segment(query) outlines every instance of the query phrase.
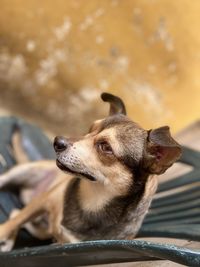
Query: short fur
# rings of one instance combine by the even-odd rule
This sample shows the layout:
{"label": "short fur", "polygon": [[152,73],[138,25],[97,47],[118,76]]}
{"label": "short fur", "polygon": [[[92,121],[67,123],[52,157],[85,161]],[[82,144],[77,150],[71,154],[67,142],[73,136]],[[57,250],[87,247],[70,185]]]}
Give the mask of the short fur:
{"label": "short fur", "polygon": [[121,99],[105,92],[101,98],[110,104],[110,114],[107,118],[94,122],[88,134],[80,139],[67,139],[63,137],[55,137],[54,146],[57,156],[57,165],[63,172],[56,167],[53,161],[42,161],[30,163],[20,164],[1,176],[0,177],[0,187],[11,184],[19,185],[22,202],[26,205],[24,209],[14,212],[9,220],[0,226],[1,251],[6,251],[12,249],[19,227],[25,227],[35,236],[41,239],[53,237],[59,242],[77,242],[86,240],[109,239],[131,239],[135,237],[147,212],[157,187],[157,178],[154,174],[161,174],[181,156],[181,148],[170,135],[169,128],[165,126],[154,130],[146,131],[136,123],[131,121],[126,115],[125,105]]}

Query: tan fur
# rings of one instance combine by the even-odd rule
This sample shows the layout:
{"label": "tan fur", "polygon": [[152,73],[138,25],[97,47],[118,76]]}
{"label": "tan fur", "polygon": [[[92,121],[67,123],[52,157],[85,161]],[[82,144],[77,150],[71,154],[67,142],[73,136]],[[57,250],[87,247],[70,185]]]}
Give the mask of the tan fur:
{"label": "tan fur", "polygon": [[15,157],[17,160],[18,164],[21,163],[29,162],[29,160],[26,153],[25,152],[22,147],[21,142],[21,135],[19,131],[16,131],[13,135],[12,139],[12,143],[14,150],[13,148],[13,153]]}
{"label": "tan fur", "polygon": [[[120,179],[115,182],[115,177],[114,175],[112,181],[107,184],[96,182],[98,183],[91,183],[90,181],[86,180],[81,181],[80,186],[80,190],[79,194],[81,206],[83,209],[89,212],[96,212],[103,209],[107,203],[114,198],[118,196],[121,196],[127,192],[127,188],[129,187],[129,181],[130,181],[127,176],[126,176],[124,180],[123,173]],[[127,182],[126,184],[126,180],[127,178]]]}

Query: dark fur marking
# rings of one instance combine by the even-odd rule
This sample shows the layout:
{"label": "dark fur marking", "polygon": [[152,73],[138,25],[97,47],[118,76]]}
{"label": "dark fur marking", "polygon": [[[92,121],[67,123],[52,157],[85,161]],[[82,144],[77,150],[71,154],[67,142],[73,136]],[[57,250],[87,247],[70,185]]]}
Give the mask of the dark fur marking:
{"label": "dark fur marking", "polygon": [[119,140],[119,144],[121,144],[122,149],[123,147],[122,154],[117,159],[129,168],[132,172],[136,169],[139,162],[142,157],[143,152],[139,151],[140,146],[141,147],[143,148],[143,144],[146,143],[147,133],[147,132],[143,129],[136,123],[130,120],[128,117],[121,114],[116,114],[118,115],[111,116],[102,121],[102,124],[99,131],[100,132],[106,129],[113,128],[115,128],[117,133],[117,139]]}
{"label": "dark fur marking", "polygon": [[102,123],[101,128],[100,126],[100,131],[104,131],[102,130],[107,129],[120,124],[124,124],[128,122],[131,122],[129,118],[126,116],[121,114],[117,114],[117,115],[110,116],[103,120]]}
{"label": "dark fur marking", "polygon": [[[83,240],[89,240],[121,238],[125,238],[127,233],[123,230],[126,225],[132,221],[132,217],[130,216],[136,208],[144,192],[146,179],[139,180],[137,176],[136,179],[132,179],[132,183],[126,196],[121,197],[117,197],[110,201],[104,208],[104,209],[98,212],[87,212],[82,209],[80,205],[80,201],[78,191],[81,180],[78,178],[72,181],[65,195],[62,225],[68,229],[73,233],[79,238]],[[133,226],[133,231],[135,230]]]}
{"label": "dark fur marking", "polygon": [[143,129],[137,124],[128,119],[127,117],[121,114],[119,115],[118,113],[118,115],[107,117],[102,123],[102,125],[100,131],[114,127],[116,130],[117,134],[117,138],[123,149],[122,148],[122,153],[118,159],[121,162],[127,167],[129,168],[129,169],[132,173],[137,170],[139,164],[143,156],[144,144],[146,144],[147,136],[147,132]]}

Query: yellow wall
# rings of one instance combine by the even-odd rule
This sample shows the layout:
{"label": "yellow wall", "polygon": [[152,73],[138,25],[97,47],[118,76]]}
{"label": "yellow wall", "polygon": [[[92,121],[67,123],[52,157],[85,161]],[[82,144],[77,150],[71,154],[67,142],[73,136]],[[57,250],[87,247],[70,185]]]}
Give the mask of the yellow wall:
{"label": "yellow wall", "polygon": [[0,0],[0,90],[1,104],[24,116],[28,116],[48,128],[58,133],[69,132],[80,132],[80,128],[85,129],[94,118],[103,116],[107,109],[98,99],[100,92],[109,91],[117,94],[122,97],[127,104],[130,117],[145,127],[150,128],[166,124],[170,125],[174,133],[200,117],[200,0],[194,0],[100,0],[39,0]]}

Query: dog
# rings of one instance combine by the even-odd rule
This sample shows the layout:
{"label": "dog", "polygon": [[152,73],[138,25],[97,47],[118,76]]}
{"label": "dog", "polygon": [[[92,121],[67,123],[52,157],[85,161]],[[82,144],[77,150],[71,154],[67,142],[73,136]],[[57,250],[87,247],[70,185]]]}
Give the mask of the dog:
{"label": "dog", "polygon": [[102,93],[102,100],[110,104],[110,114],[105,118],[94,122],[86,135],[79,139],[57,136],[54,141],[54,147],[56,154],[56,163],[52,160],[46,160],[21,164],[17,165],[6,173],[0,176],[0,187],[11,185],[19,186],[20,192],[20,198],[25,207],[20,210],[14,210],[11,214],[9,220],[0,225],[0,245],[1,251],[8,251],[13,248],[18,231],[22,227],[26,228],[32,235],[40,239],[54,238],[59,243],[67,242],[71,243],[89,240],[110,239],[134,239],[148,210],[157,188],[157,175],[164,173],[181,155],[181,147],[171,136],[168,126],[150,130],[146,130],[126,116],[126,109],[122,100],[118,97],[108,93]]}

